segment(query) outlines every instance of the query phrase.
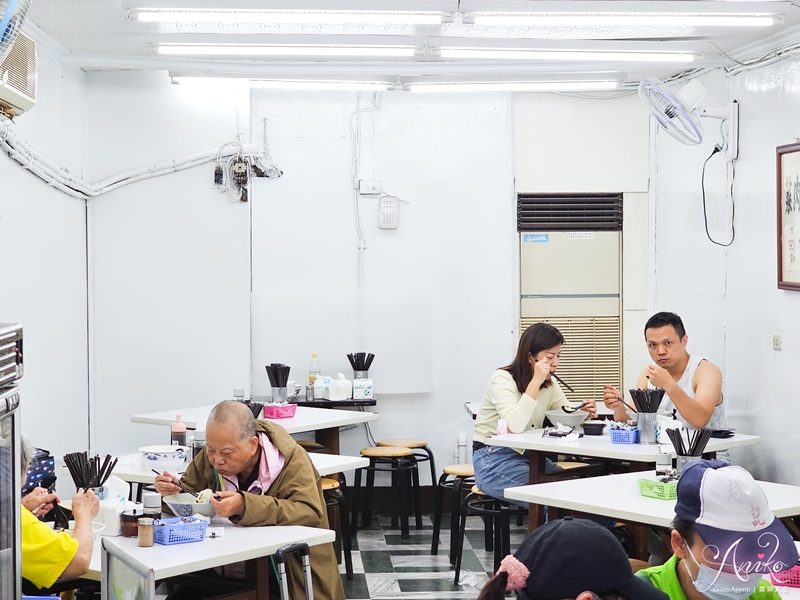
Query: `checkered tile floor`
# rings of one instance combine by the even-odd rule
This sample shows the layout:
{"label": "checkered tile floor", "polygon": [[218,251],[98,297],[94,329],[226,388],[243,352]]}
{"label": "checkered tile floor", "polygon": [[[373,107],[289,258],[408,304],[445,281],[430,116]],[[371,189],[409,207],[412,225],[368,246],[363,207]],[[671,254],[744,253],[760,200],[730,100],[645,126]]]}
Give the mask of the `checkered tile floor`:
{"label": "checkered tile floor", "polygon": [[[390,528],[390,517],[373,518],[372,529],[360,529],[354,542],[353,555],[354,578],[351,582],[343,576],[346,599],[430,599],[455,600],[476,598],[493,570],[493,554],[485,551],[483,521],[478,517],[469,517],[462,557],[462,585],[453,585],[453,570],[449,563],[449,516],[445,514],[438,555],[430,555],[433,526],[431,516],[426,515],[423,521],[424,529],[418,530],[412,527],[409,539],[402,540],[399,530]],[[511,523],[511,547],[513,552],[523,540],[527,532],[526,523],[519,527]],[[344,575],[344,563],[339,569]]]}

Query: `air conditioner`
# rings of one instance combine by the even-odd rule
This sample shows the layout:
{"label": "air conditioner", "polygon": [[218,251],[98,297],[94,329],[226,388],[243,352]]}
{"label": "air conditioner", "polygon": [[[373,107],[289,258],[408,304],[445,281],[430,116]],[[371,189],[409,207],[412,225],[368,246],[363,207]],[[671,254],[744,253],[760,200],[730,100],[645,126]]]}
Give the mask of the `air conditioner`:
{"label": "air conditioner", "polygon": [[33,107],[36,98],[37,72],[36,45],[34,41],[22,32],[19,32],[8,54],[0,66],[0,118],[12,119]]}

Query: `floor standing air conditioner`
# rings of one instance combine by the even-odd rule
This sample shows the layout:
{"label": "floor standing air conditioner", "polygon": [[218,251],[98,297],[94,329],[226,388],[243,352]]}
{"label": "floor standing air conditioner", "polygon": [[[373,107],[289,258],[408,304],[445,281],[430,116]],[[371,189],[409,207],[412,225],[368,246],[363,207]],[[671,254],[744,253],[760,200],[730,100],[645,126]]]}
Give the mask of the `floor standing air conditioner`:
{"label": "floor standing air conditioner", "polygon": [[520,194],[518,201],[518,223],[520,247],[520,299],[521,331],[535,322],[547,322],[558,328],[565,337],[558,374],[576,390],[567,394],[570,399],[602,399],[604,384],[621,386],[621,267],[622,194],[579,195],[575,194]]}

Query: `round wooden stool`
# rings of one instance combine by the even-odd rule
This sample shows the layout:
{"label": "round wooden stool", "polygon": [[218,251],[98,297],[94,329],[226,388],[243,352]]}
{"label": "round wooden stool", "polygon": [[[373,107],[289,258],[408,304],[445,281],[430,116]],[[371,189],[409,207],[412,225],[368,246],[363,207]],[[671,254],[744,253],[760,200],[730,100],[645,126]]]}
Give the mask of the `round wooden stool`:
{"label": "round wooden stool", "polygon": [[401,539],[409,538],[408,513],[408,506],[413,494],[413,502],[416,508],[416,521],[417,529],[422,529],[420,492],[417,466],[413,450],[407,447],[391,446],[377,446],[361,449],[360,454],[370,460],[369,466],[356,470],[351,530],[355,533],[357,529],[358,503],[360,492],[362,471],[366,471],[367,479],[364,494],[362,518],[362,526],[370,526],[372,513],[372,497],[375,471],[391,472],[391,486],[399,492],[391,498],[398,498],[393,507],[391,526],[398,527],[398,518],[401,531]]}
{"label": "round wooden stool", "polygon": [[418,463],[423,462],[429,462],[431,478],[431,485],[434,486],[436,481],[436,472],[434,456],[426,441],[417,439],[412,439],[398,438],[378,441],[376,446],[388,446],[405,447],[414,450],[414,455]]}
{"label": "round wooden stool", "polygon": [[328,515],[329,525],[336,533],[335,549],[337,556],[337,561],[341,564],[341,555],[344,554],[344,558],[347,580],[353,580],[352,549],[352,542],[349,518],[349,513],[346,496],[342,493],[339,481],[329,478],[321,478],[321,486],[325,498]]}
{"label": "round wooden stool", "polygon": [[435,556],[438,552],[439,539],[443,509],[444,493],[446,489],[451,489],[451,496],[450,553],[450,563],[454,565],[460,511],[462,498],[462,490],[466,490],[468,485],[474,484],[474,468],[472,464],[457,464],[444,467],[435,490],[434,525],[431,549],[431,554]]}
{"label": "round wooden stool", "polygon": [[479,489],[477,485],[473,485],[470,492],[462,503],[454,569],[455,574],[454,583],[458,585],[466,523],[467,514],[480,515],[491,520],[494,537],[494,571],[496,572],[503,557],[510,554],[510,516],[525,512],[526,509],[510,503],[502,499],[495,498],[486,494]]}

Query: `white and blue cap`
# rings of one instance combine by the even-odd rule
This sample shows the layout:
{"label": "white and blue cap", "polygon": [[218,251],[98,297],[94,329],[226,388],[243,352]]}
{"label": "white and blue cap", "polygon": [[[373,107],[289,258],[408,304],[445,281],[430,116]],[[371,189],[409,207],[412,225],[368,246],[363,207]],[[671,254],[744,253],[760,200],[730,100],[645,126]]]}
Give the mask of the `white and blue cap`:
{"label": "white and blue cap", "polygon": [[677,499],[675,510],[677,517],[693,524],[706,546],[703,557],[713,562],[735,567],[738,572],[772,573],[785,570],[795,565],[798,560],[798,552],[789,531],[770,510],[766,496],[749,472],[738,466],[715,460],[701,460],[687,464],[683,469],[677,485]]}

